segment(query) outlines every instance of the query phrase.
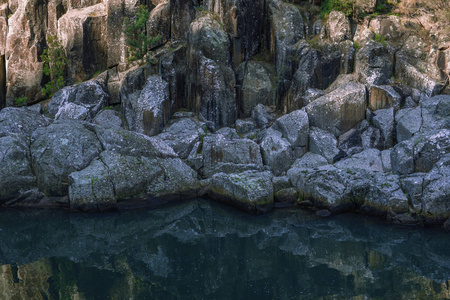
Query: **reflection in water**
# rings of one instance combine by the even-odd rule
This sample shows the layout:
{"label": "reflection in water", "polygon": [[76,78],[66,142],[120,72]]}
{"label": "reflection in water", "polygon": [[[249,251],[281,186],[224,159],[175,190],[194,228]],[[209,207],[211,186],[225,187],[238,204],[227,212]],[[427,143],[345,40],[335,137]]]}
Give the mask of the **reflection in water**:
{"label": "reflection in water", "polygon": [[379,298],[402,299],[450,299],[450,236],[444,232],[414,228],[401,228],[377,223],[359,215],[341,215],[328,219],[319,219],[297,210],[280,210],[266,215],[254,216],[201,200],[191,200],[177,205],[149,211],[94,215],[90,214],[72,214],[65,212],[31,212],[9,211],[0,214],[0,298],[5,299],[283,299],[368,299]]}

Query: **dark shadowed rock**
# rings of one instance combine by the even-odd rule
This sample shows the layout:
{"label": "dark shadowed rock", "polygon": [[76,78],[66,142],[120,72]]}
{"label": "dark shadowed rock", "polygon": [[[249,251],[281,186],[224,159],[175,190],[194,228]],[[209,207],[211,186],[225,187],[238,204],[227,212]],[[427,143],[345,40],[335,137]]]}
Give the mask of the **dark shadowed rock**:
{"label": "dark shadowed rock", "polygon": [[266,128],[272,125],[276,118],[275,114],[273,113],[271,109],[261,104],[258,104],[254,109],[252,112],[252,117],[255,121],[258,127],[261,128]]}
{"label": "dark shadowed rock", "polygon": [[406,140],[396,145],[392,150],[391,155],[392,171],[397,174],[409,174],[414,172],[414,142],[411,140]]}
{"label": "dark shadowed rock", "polygon": [[442,129],[442,130],[429,133],[427,136],[419,140],[414,149],[414,154],[415,172],[429,172],[433,168],[434,164],[438,161],[448,153],[450,153],[450,129]]}

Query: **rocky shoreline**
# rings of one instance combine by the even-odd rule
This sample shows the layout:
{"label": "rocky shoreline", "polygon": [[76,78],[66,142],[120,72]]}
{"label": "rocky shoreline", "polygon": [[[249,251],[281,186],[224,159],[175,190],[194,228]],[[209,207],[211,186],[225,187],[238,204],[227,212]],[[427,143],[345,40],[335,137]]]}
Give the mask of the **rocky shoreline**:
{"label": "rocky shoreline", "polygon": [[[326,215],[355,210],[383,217],[397,224],[450,227],[450,99],[448,85],[450,65],[450,36],[427,18],[417,22],[396,16],[369,16],[356,23],[340,12],[332,11],[326,20],[302,9],[303,1],[296,5],[276,0],[257,1],[251,10],[242,0],[232,4],[225,0],[195,1],[154,1],[147,27],[148,36],[158,33],[163,36],[151,51],[155,64],[141,65],[124,60],[126,49],[121,28],[125,16],[132,16],[139,2],[122,11],[115,11],[120,0],[63,6],[57,21],[43,26],[38,15],[27,21],[31,0],[22,0],[17,7],[2,3],[0,12],[13,12],[8,19],[0,15],[9,30],[0,34],[0,58],[6,57],[6,66],[0,61],[0,79],[5,78],[6,86],[0,88],[0,124],[0,204],[5,207],[61,207],[76,211],[99,211],[158,205],[194,197],[206,197],[252,213],[267,213],[275,206],[294,205]],[[40,29],[56,31],[71,62],[68,76],[69,85],[56,92],[50,100],[42,101],[42,61],[35,60],[39,49],[22,47],[37,54],[31,58],[12,51],[22,45],[17,25],[34,23],[32,38],[46,40]],[[28,108],[12,107],[20,94],[28,97]],[[26,60],[36,71],[22,74]],[[68,25],[75,19],[82,39]],[[103,71],[91,78],[94,72],[93,66]],[[416,26],[427,28],[427,37]],[[105,27],[108,35],[100,34]]]}

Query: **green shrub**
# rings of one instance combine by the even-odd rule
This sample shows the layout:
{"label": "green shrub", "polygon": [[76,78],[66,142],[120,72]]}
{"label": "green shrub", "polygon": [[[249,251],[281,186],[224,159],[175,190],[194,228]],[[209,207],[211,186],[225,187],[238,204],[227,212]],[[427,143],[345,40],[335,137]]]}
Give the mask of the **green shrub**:
{"label": "green shrub", "polygon": [[146,25],[149,18],[150,12],[147,7],[140,5],[137,10],[136,15],[132,18],[125,18],[125,23],[124,34],[125,32],[126,43],[129,47],[129,55],[128,60],[131,61],[142,59],[146,56],[148,64],[150,60],[146,55],[150,47],[154,46],[158,42],[162,39],[161,35],[157,35],[156,37],[148,38],[146,31]]}
{"label": "green shrub", "polygon": [[330,12],[334,10],[334,11],[338,11],[342,12],[347,16],[349,16],[353,14],[354,10],[354,4],[352,0],[326,0],[322,2],[321,7],[321,17],[323,18],[329,15]]}
{"label": "green shrub", "polygon": [[57,36],[49,36],[47,41],[48,43],[48,48],[44,49],[41,59],[44,63],[43,73],[48,76],[50,76],[50,80],[44,87],[41,91],[45,95],[49,97],[53,96],[55,92],[65,86],[65,73],[68,66],[68,60],[65,53],[64,49],[57,38]]}
{"label": "green shrub", "polygon": [[16,98],[15,97],[14,102],[15,106],[19,107],[26,106],[27,104],[27,100],[29,99],[25,96],[20,97]]}

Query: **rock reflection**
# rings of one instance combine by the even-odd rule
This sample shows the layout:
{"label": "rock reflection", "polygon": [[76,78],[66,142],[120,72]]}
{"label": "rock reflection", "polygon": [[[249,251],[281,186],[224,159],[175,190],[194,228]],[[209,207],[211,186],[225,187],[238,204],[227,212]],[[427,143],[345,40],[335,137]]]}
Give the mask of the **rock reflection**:
{"label": "rock reflection", "polygon": [[361,299],[384,298],[407,299],[419,298],[450,299],[450,237],[444,232],[411,228],[398,228],[374,222],[362,216],[342,215],[323,220],[296,210],[282,210],[266,215],[254,216],[200,200],[192,200],[185,203],[149,211],[94,215],[53,212],[28,212],[8,211],[0,213],[0,259],[1,265],[0,284],[0,297],[6,299],[225,299],[233,298],[286,299]]}

